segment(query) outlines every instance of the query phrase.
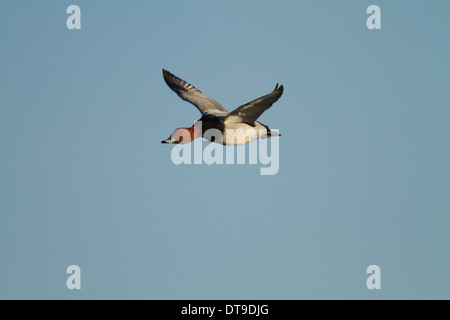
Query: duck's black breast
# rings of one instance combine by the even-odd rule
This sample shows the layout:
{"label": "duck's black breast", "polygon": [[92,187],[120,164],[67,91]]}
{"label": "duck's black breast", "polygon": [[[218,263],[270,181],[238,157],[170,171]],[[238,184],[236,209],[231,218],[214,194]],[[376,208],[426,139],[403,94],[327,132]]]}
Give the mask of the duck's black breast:
{"label": "duck's black breast", "polygon": [[223,135],[225,131],[225,127],[221,120],[220,119],[214,116],[202,116],[202,118],[198,120],[202,122],[202,137],[208,129],[217,129],[222,132]]}

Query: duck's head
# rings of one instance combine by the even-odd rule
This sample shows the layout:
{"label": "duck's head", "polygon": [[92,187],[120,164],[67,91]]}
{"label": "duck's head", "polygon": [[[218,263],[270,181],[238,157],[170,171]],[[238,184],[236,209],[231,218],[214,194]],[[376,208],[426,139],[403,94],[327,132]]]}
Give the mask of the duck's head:
{"label": "duck's head", "polygon": [[165,140],[161,141],[161,143],[183,144],[187,144],[191,142],[195,139],[200,137],[196,134],[198,130],[195,130],[193,125],[192,127],[188,128],[184,127],[175,129],[169,138]]}

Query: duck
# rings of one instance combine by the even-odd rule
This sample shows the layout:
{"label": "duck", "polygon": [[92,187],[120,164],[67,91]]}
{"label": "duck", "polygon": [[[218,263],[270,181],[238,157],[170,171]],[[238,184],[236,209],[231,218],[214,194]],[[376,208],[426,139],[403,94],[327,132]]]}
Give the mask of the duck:
{"label": "duck", "polygon": [[160,141],[164,144],[187,144],[198,138],[203,138],[208,141],[225,145],[238,145],[247,144],[255,140],[281,136],[278,132],[271,131],[269,127],[256,120],[279,99],[283,93],[284,89],[283,85],[276,84],[275,88],[272,92],[245,104],[229,112],[217,101],[207,96],[191,84],[181,79],[164,69],[162,69],[163,77],[168,87],[178,95],[182,99],[194,105],[201,112],[201,118],[195,122],[191,127],[181,127],[174,130],[168,139]]}

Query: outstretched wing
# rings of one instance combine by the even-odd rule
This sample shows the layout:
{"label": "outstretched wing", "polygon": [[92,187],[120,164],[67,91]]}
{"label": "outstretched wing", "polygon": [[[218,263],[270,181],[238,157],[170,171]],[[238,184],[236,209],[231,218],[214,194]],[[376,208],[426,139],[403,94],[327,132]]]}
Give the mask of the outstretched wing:
{"label": "outstretched wing", "polygon": [[264,96],[250,102],[236,109],[227,115],[223,120],[224,123],[237,122],[243,122],[247,123],[252,124],[268,109],[280,98],[284,89],[282,84],[279,88],[277,84],[274,90],[270,93]]}
{"label": "outstretched wing", "polygon": [[224,116],[228,114],[228,111],[218,102],[212,99],[205,95],[199,90],[187,82],[175,76],[168,71],[163,69],[163,76],[166,83],[180,98],[193,104],[200,111],[203,116],[208,115],[220,116]]}

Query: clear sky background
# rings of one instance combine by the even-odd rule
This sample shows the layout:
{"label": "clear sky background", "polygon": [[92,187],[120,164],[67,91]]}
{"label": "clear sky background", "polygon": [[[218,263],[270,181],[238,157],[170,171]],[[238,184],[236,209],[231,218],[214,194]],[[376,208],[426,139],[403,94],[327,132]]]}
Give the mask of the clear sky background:
{"label": "clear sky background", "polygon": [[[190,1],[1,1],[0,13],[0,298],[5,299],[394,299],[450,299],[450,85],[449,1]],[[161,68],[170,70],[231,110],[271,91],[278,81],[286,87],[282,98],[259,119],[280,133],[280,169],[276,176],[260,176],[260,165],[174,165],[170,158],[172,146],[160,144],[176,127],[189,126],[201,116],[194,107],[178,98],[163,82]],[[66,267],[73,264],[81,266],[81,290],[66,289]],[[366,268],[373,263],[381,267],[381,290],[366,289]],[[374,3],[381,7],[381,30],[366,29],[366,8]],[[66,29],[67,7],[73,3],[81,7],[81,30]]]}

